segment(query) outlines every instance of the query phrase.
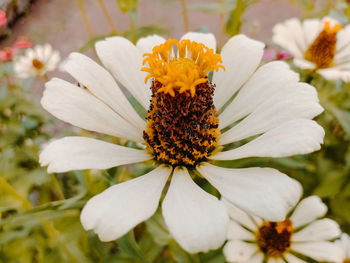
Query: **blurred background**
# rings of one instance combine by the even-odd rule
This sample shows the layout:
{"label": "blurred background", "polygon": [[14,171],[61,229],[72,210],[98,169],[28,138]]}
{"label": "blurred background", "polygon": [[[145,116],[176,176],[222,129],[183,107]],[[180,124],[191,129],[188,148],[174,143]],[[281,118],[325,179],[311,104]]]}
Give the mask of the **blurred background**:
{"label": "blurred background", "polygon": [[[121,144],[129,143],[103,135],[98,135],[66,125],[56,120],[42,109],[39,102],[47,79],[56,76],[70,80],[69,76],[60,71],[59,67],[43,76],[20,78],[14,74],[13,67],[16,57],[23,55],[28,47],[48,43],[59,52],[62,60],[70,53],[76,51],[84,53],[96,59],[93,48],[95,42],[111,35],[122,35],[135,43],[139,38],[152,34],[158,34],[168,38],[179,38],[187,31],[211,32],[216,35],[219,50],[228,38],[242,32],[267,44],[264,60],[285,59],[289,63],[290,57],[281,55],[284,51],[271,43],[272,29],[275,24],[292,17],[305,18],[331,16],[345,25],[350,21],[350,1],[341,0],[138,0],[0,0],[0,9],[6,13],[7,22],[0,27],[0,216],[0,262],[36,262],[205,262],[210,263],[225,262],[221,249],[196,255],[191,255],[182,250],[170,236],[159,211],[150,219],[137,226],[134,230],[115,242],[101,243],[95,234],[84,231],[79,221],[80,211],[88,199],[112,185],[143,174],[151,168],[145,164],[124,166],[102,171],[79,171],[62,174],[48,174],[38,163],[38,154],[43,144],[52,139],[70,135],[80,135],[94,137]],[[318,194],[329,207],[328,216],[339,223],[343,231],[350,233],[350,85],[340,81],[327,82],[317,75],[311,82],[322,95],[321,104],[327,109],[317,120],[326,130],[325,144],[321,151],[309,155],[275,159],[265,158],[249,158],[233,162],[221,162],[221,166],[230,167],[268,166],[276,168],[298,180],[303,184],[305,195]],[[209,192],[217,194],[205,181],[198,179],[198,183]],[[28,45],[13,52],[13,48],[19,40],[25,41]],[[300,70],[302,79],[307,77]]]}

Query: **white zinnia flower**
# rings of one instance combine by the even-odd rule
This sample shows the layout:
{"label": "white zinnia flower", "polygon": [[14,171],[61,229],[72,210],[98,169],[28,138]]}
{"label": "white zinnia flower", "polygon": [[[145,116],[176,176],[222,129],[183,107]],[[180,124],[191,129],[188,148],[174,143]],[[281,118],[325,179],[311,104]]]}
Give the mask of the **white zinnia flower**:
{"label": "white zinnia flower", "polygon": [[273,42],[288,50],[294,57],[294,64],[298,67],[304,69],[314,69],[325,78],[331,80],[341,79],[345,81],[350,81],[350,26],[343,27],[339,22],[326,16],[324,19],[307,19],[302,22],[295,18],[290,19],[281,24],[277,24],[273,29]]}
{"label": "white zinnia flower", "polygon": [[341,260],[336,262],[337,263],[350,263],[350,238],[348,234],[343,233],[340,239],[335,241],[335,244],[340,248],[343,253],[342,252],[342,256]]}
{"label": "white zinnia flower", "polygon": [[14,70],[18,78],[26,78],[31,77],[44,76],[47,72],[52,71],[56,68],[60,60],[60,56],[58,51],[52,49],[51,45],[47,44],[43,45],[38,45],[31,49],[26,49],[25,55],[16,58],[14,65]]}
{"label": "white zinnia flower", "polygon": [[[164,187],[171,176],[171,183],[162,204],[163,215],[170,232],[182,247],[192,253],[219,248],[225,240],[228,221],[227,210],[218,199],[203,190],[193,182],[189,173],[199,173],[218,189],[221,195],[243,209],[268,220],[283,220],[287,211],[299,200],[302,190],[299,183],[274,169],[266,168],[229,169],[210,164],[207,160],[232,160],[254,156],[277,157],[308,153],[319,149],[324,137],[324,130],[311,119],[322,112],[315,89],[310,85],[298,82],[298,75],[290,70],[285,62],[272,62],[257,68],[262,58],[264,47],[262,43],[240,35],[231,38],[222,50],[221,55],[215,54],[216,42],[213,34],[187,33],[180,42],[155,36],[140,39],[135,46],[128,40],[122,37],[112,37],[96,43],[96,51],[106,69],[82,54],[72,53],[63,67],[81,84],[79,86],[57,78],[48,82],[41,102],[44,108],[58,118],[81,128],[123,138],[143,144],[145,149],[135,149],[83,137],[65,137],[49,144],[40,155],[41,165],[48,165],[48,172],[63,172],[80,169],[106,169],[116,166],[154,159],[159,167],[145,175],[111,187],[88,201],[81,214],[81,220],[85,229],[95,231],[102,241],[110,241],[122,236],[138,224],[152,216],[156,210]],[[137,114],[119,87],[117,81],[129,91],[148,112],[146,121]],[[210,71],[221,69],[221,56],[225,69],[214,73],[212,83],[216,84],[214,95],[214,87],[206,78]],[[232,144],[252,137],[257,137],[242,146]],[[178,51],[172,50],[175,44]],[[144,52],[145,62],[142,66]],[[233,101],[228,100],[235,95]]]}
{"label": "white zinnia flower", "polygon": [[[227,205],[231,220],[229,224],[229,229],[227,234],[228,242],[224,248],[224,255],[229,262],[242,263],[261,263],[265,262],[270,263],[284,262],[295,263],[305,263],[309,262],[306,258],[311,258],[317,261],[337,262],[341,257],[341,251],[334,243],[329,241],[338,237],[341,233],[338,224],[334,221],[327,218],[322,219],[318,219],[326,214],[327,210],[327,206],[323,204],[320,198],[316,196],[311,196],[304,199],[299,203],[291,214],[284,221],[276,222],[266,221],[255,216],[251,216],[224,200],[224,203]],[[305,261],[301,258],[305,256]]]}

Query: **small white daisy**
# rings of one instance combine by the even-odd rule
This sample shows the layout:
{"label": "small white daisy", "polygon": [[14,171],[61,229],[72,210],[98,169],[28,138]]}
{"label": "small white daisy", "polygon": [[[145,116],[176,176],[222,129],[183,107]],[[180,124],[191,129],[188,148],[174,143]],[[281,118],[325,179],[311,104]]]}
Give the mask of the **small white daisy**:
{"label": "small white daisy", "polygon": [[350,238],[348,234],[343,233],[340,239],[335,241],[335,244],[340,248],[343,253],[342,252],[342,256],[341,260],[336,262],[337,263],[350,263]]}
{"label": "small white daisy", "polygon": [[[82,54],[72,53],[63,67],[82,85],[75,85],[61,79],[55,78],[48,82],[41,102],[44,108],[58,118],[81,128],[127,139],[142,144],[142,149],[131,148],[83,137],[66,137],[50,143],[40,155],[41,165],[48,165],[48,172],[63,172],[80,169],[107,169],[115,166],[152,160],[159,167],[145,175],[113,186],[88,201],[81,214],[81,220],[85,229],[95,231],[102,241],[110,241],[122,236],[138,224],[152,216],[158,206],[165,184],[171,182],[162,204],[163,216],[171,234],[183,248],[192,253],[219,248],[225,240],[228,222],[228,215],[225,207],[216,197],[209,194],[194,183],[191,177],[199,174],[209,181],[224,197],[243,209],[268,220],[283,220],[287,211],[299,200],[302,190],[299,183],[274,169],[266,168],[226,169],[209,163],[218,160],[232,160],[256,156],[267,157],[280,157],[298,154],[305,154],[319,149],[324,137],[324,130],[311,119],[322,112],[315,89],[310,85],[298,82],[299,78],[284,62],[271,62],[258,68],[263,55],[264,44],[241,35],[231,38],[223,48],[221,54],[215,54],[216,40],[212,34],[188,33],[179,41],[155,36],[140,39],[135,46],[127,39],[120,37],[109,38],[96,44],[96,51],[106,69]],[[138,115],[118,85],[117,81],[123,85],[148,112],[146,119]],[[217,71],[210,82],[207,76],[211,71]],[[252,139],[247,143],[238,142],[247,139]]]}
{"label": "small white daisy", "polygon": [[329,17],[321,19],[307,19],[302,22],[296,18],[289,19],[283,23],[276,25],[273,29],[273,42],[288,50],[294,57],[294,64],[298,67],[304,69],[314,69],[325,78],[331,80],[341,79],[347,82],[350,81],[350,26],[343,27],[339,22]]}
{"label": "small white daisy", "polygon": [[275,222],[268,221],[247,214],[230,203],[224,200],[224,202],[227,206],[231,220],[229,226],[227,237],[229,241],[224,248],[224,255],[229,262],[242,263],[261,263],[265,262],[270,263],[280,262],[299,263],[307,263],[307,257],[317,261],[337,262],[341,257],[341,250],[334,243],[329,241],[338,237],[341,233],[338,224],[334,221],[327,218],[322,219],[318,219],[326,214],[327,210],[327,206],[323,204],[320,198],[316,196],[312,196],[302,200],[295,208],[291,215],[286,217],[285,221]]}
{"label": "small white daisy", "polygon": [[31,49],[27,49],[24,55],[19,57],[15,58],[14,69],[16,76],[20,78],[26,78],[31,77],[44,76],[47,72],[52,71],[56,68],[60,60],[60,56],[58,51],[52,49],[51,45],[46,44],[44,45],[38,45]]}

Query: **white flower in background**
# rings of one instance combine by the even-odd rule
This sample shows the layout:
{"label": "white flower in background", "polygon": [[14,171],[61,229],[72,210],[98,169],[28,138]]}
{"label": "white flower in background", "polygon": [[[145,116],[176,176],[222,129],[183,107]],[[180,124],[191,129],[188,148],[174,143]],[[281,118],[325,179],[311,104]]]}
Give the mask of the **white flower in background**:
{"label": "white flower in background", "polygon": [[299,203],[291,214],[284,221],[274,222],[264,220],[255,216],[251,216],[224,200],[224,202],[227,206],[231,219],[227,236],[229,240],[224,247],[224,254],[228,262],[243,263],[261,263],[265,262],[270,263],[284,262],[295,263],[307,263],[309,257],[317,261],[338,262],[342,255],[341,251],[334,243],[329,241],[338,237],[341,233],[338,224],[334,221],[327,218],[322,219],[318,219],[326,214],[327,210],[327,206],[323,204],[320,198],[316,196],[311,196],[304,199]]}
{"label": "white flower in background", "polygon": [[343,233],[340,239],[335,241],[335,244],[340,248],[343,253],[342,252],[342,256],[341,260],[336,262],[337,263],[350,263],[350,238],[348,234]]}
{"label": "white flower in background", "polygon": [[[110,241],[122,236],[138,224],[152,216],[158,206],[164,186],[171,181],[162,205],[163,216],[170,232],[182,247],[192,253],[221,247],[226,237],[228,216],[225,206],[215,197],[207,193],[193,182],[190,175],[199,174],[209,181],[225,198],[243,209],[268,220],[284,220],[285,214],[299,200],[302,190],[299,183],[274,169],[268,168],[229,169],[210,164],[208,160],[232,160],[256,156],[267,157],[281,157],[312,152],[319,149],[324,137],[324,130],[311,119],[322,112],[315,89],[310,85],[298,82],[298,75],[290,70],[285,62],[272,62],[258,68],[263,55],[264,44],[241,35],[231,38],[222,49],[221,55],[215,54],[216,42],[213,34],[187,33],[180,41],[166,40],[156,35],[140,39],[135,46],[125,38],[113,37],[96,43],[96,51],[106,69],[82,54],[72,53],[63,67],[81,84],[77,85],[55,78],[48,82],[41,102],[44,108],[58,118],[81,128],[127,139],[142,144],[142,149],[130,148],[84,137],[66,137],[50,143],[40,154],[41,165],[48,165],[48,172],[63,172],[80,169],[107,169],[115,166],[153,160],[158,167],[147,174],[137,178],[111,187],[88,201],[81,214],[81,220],[85,229],[95,231],[102,241]],[[138,115],[119,87],[117,81],[123,85],[148,112],[146,120]],[[210,71],[216,71],[211,82],[206,78]],[[243,146],[240,140],[252,139]],[[176,44],[178,52],[172,49]]]}
{"label": "white flower in background", "polygon": [[343,27],[339,22],[326,16],[324,19],[307,19],[302,22],[295,18],[290,19],[281,24],[277,24],[273,30],[273,42],[288,50],[294,57],[294,64],[298,67],[304,69],[314,69],[325,78],[331,80],[341,79],[347,82],[350,81],[350,26]]}
{"label": "white flower in background", "polygon": [[56,68],[60,60],[60,56],[58,51],[52,49],[51,45],[46,44],[44,45],[37,45],[33,48],[27,49],[24,55],[20,56],[15,59],[14,68],[17,77],[22,78],[35,77],[40,76],[44,76],[47,72],[52,71]]}

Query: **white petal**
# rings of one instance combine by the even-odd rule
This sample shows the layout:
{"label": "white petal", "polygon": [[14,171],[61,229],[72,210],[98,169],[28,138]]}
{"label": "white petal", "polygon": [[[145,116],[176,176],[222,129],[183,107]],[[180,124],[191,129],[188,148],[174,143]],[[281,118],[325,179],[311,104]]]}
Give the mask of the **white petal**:
{"label": "white petal", "polygon": [[241,225],[247,228],[253,232],[255,232],[258,230],[258,226],[262,225],[262,221],[260,218],[249,215],[245,212],[234,205],[230,202],[225,199],[221,200],[223,201],[227,208],[230,218],[234,220],[240,224]]}
{"label": "white petal", "polygon": [[64,172],[73,170],[94,169],[106,169],[117,166],[127,164],[141,162],[152,159],[152,156],[143,150],[139,150],[121,146],[99,140],[83,137],[74,136],[70,137],[66,137],[54,141],[48,144],[40,154],[40,164],[44,166],[48,165],[48,173],[57,172]]}
{"label": "white petal", "polygon": [[295,83],[299,80],[299,76],[289,68],[287,63],[280,61],[274,61],[266,64],[259,68],[243,87],[233,100],[220,115],[220,128],[223,128],[247,115],[256,109],[256,107],[267,100],[272,96],[288,85]]}
{"label": "white petal", "polygon": [[281,258],[269,258],[267,261],[267,263],[284,263],[284,260]]}
{"label": "white petal", "polygon": [[148,109],[151,96],[150,88],[146,86],[144,81],[147,73],[141,71],[142,65],[142,53],[128,40],[120,36],[116,37],[112,37],[102,41],[97,42],[95,46],[98,55],[104,65],[113,75],[138,101],[145,109]]}
{"label": "white petal", "polygon": [[245,242],[238,240],[232,240],[234,241],[230,241],[224,246],[223,251],[225,257],[228,262],[246,262],[244,261],[250,262],[251,257],[255,254],[258,249],[257,245]]}
{"label": "white petal", "polygon": [[302,118],[311,119],[320,114],[324,109],[319,105],[316,89],[306,83],[290,84],[288,88],[282,89],[257,107],[252,113],[228,131],[222,134],[220,141],[221,144],[226,144],[253,136],[267,131],[280,125],[281,123],[295,119],[300,119]]}
{"label": "white petal", "polygon": [[191,253],[196,253],[202,251],[207,251],[211,249],[216,249],[222,245],[225,240],[228,224],[228,215],[224,204],[215,197],[204,191],[193,182],[186,169],[176,168],[170,186],[162,205],[163,215],[170,232],[178,243],[187,251]]}
{"label": "white petal", "polygon": [[327,211],[327,207],[318,196],[311,196],[304,199],[298,204],[290,218],[293,223],[293,227],[296,228],[300,227],[309,223],[325,215]]}
{"label": "white petal", "polygon": [[42,106],[49,112],[56,117],[75,126],[85,129],[128,139],[140,142],[142,142],[142,132],[130,124],[102,102],[85,90],[75,85],[60,79],[54,78],[45,84],[46,88],[41,101]]}
{"label": "white petal", "polygon": [[71,53],[63,67],[70,74],[80,83],[90,90],[93,95],[94,95],[109,106],[126,120],[136,127],[142,132],[145,127],[145,123],[132,107],[127,99],[109,72],[88,57],[78,53]]}
{"label": "white petal", "polygon": [[321,20],[319,19],[307,19],[303,21],[302,26],[304,34],[304,37],[307,47],[308,48],[316,38],[320,32],[322,25]]}
{"label": "white petal", "polygon": [[248,213],[259,216],[269,221],[283,221],[288,212],[298,201],[302,193],[302,189],[300,183],[294,180],[274,169],[270,168],[255,168],[233,169],[223,168],[206,163],[196,168],[220,193],[223,197]]}
{"label": "white petal", "polygon": [[293,234],[292,238],[293,242],[297,242],[318,241],[325,241],[329,240],[334,239],[340,236],[341,232],[338,224],[334,221],[330,219],[326,218],[324,219],[318,220],[312,223],[301,230]]}
{"label": "white petal", "polygon": [[342,258],[342,254],[340,249],[333,243],[325,241],[320,241],[322,242],[315,242],[297,243],[293,243],[291,249],[297,252],[307,256],[315,260],[320,261],[339,262]]}
{"label": "white petal", "polygon": [[316,65],[313,63],[308,61],[303,58],[295,58],[293,61],[294,64],[298,67],[302,69],[312,69],[316,68]]}
{"label": "white petal", "polygon": [[154,214],[158,206],[160,197],[170,172],[168,168],[160,166],[147,174],[120,184],[115,185],[89,200],[83,209],[81,215],[81,220],[83,227],[87,230],[93,230],[99,237],[102,241],[106,242],[114,240],[122,236],[134,227],[141,222],[146,220]]}
{"label": "white petal", "polygon": [[348,234],[344,233],[341,236],[341,238],[335,241],[335,244],[342,250],[343,254],[343,259],[346,260],[344,259],[350,258],[350,238]]}
{"label": "white petal", "polygon": [[235,240],[254,241],[256,237],[255,236],[253,233],[247,230],[234,221],[230,220],[228,228],[227,237],[227,239]]}
{"label": "white petal", "polygon": [[345,52],[346,53],[347,53],[349,49],[350,37],[350,26],[348,25],[338,32],[337,33],[336,53],[336,56],[343,56]]}
{"label": "white petal", "polygon": [[216,89],[214,95],[214,104],[219,110],[248,79],[251,76],[258,66],[262,58],[264,51],[264,44],[261,42],[253,40],[243,35],[238,35],[231,38],[222,48],[221,55],[226,71],[220,70],[214,73],[213,79],[213,83],[216,84]]}
{"label": "white petal", "polygon": [[258,251],[258,252],[249,259],[249,261],[243,263],[262,263],[264,258],[263,254],[262,253]]}
{"label": "white petal", "polygon": [[211,33],[190,32],[189,32],[187,33],[181,37],[180,41],[186,39],[199,43],[201,43],[205,45],[207,47],[214,50],[214,54],[216,50],[216,41],[215,36]]}
{"label": "white petal", "polygon": [[318,70],[318,73],[322,75],[325,79],[332,80],[342,80],[346,82],[349,82],[350,80],[350,69],[343,70],[338,68],[339,67],[341,68],[342,65],[341,65],[331,68],[324,69]]}
{"label": "white petal", "polygon": [[137,41],[136,46],[142,54],[147,53],[152,53],[152,51],[154,47],[163,43],[166,41],[165,38],[162,37],[158,35],[151,35],[143,38],[141,38]]}
{"label": "white petal", "polygon": [[295,57],[303,57],[303,55],[305,51],[304,46],[299,44],[304,40],[304,33],[300,34],[300,31],[294,29],[300,27],[300,22],[297,18],[293,18],[288,20],[283,23],[275,25],[273,29],[273,34],[272,41],[276,44],[282,47],[288,51]]}
{"label": "white petal", "polygon": [[288,263],[307,263],[307,262],[289,253],[285,254],[285,259],[286,259]]}
{"label": "white petal", "polygon": [[324,134],[324,129],[314,121],[306,119],[298,119],[283,123],[279,126],[266,132],[264,134],[242,146],[228,151],[220,152],[209,157],[211,160],[232,160],[250,157],[283,157],[301,154],[305,154],[319,150],[323,142]]}

